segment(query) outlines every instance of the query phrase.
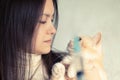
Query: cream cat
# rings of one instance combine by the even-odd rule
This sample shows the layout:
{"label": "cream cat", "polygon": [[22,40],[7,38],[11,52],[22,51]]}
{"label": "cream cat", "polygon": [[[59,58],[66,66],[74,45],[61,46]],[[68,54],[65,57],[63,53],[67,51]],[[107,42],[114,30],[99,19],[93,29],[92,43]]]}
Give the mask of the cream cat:
{"label": "cream cat", "polygon": [[[69,45],[68,46],[68,50],[70,54],[69,56],[64,57],[64,59],[60,62],[55,64],[52,69],[52,73],[51,80],[65,80],[65,79],[64,75],[67,74],[67,76],[71,78],[76,76],[76,73],[80,71],[83,71],[84,73],[85,79],[88,80],[107,80],[106,74],[103,68],[103,56],[101,46],[101,33],[96,34],[94,37],[85,36],[82,36],[80,41],[79,42],[80,48],[81,48],[80,52],[76,53],[74,52],[73,45],[74,45],[73,41],[70,41]],[[70,65],[67,68],[63,65]]]}

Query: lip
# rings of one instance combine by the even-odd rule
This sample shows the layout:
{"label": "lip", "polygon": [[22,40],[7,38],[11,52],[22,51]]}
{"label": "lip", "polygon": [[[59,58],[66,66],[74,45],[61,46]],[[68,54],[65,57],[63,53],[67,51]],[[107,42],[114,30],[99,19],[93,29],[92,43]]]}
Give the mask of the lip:
{"label": "lip", "polygon": [[45,40],[44,43],[51,44],[52,42],[51,38],[50,40]]}

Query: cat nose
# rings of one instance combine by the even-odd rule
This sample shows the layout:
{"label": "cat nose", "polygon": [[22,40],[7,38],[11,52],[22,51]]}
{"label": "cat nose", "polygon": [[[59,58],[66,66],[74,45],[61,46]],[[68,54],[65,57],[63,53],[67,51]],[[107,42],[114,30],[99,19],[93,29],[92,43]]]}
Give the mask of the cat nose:
{"label": "cat nose", "polygon": [[79,41],[83,40],[81,39],[83,38],[79,37]]}

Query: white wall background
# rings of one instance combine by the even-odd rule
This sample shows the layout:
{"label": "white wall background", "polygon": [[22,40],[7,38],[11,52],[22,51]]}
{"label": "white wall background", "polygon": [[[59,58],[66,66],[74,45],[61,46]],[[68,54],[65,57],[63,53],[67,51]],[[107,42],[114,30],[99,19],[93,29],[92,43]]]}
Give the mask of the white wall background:
{"label": "white wall background", "polygon": [[58,0],[59,4],[59,25],[58,30],[53,46],[59,50],[66,51],[66,47],[69,40],[73,38],[74,35],[78,35],[78,34],[82,35],[86,34],[91,36],[97,33],[98,32],[102,32],[103,44],[104,54],[104,58],[105,68],[108,76],[108,80],[120,80],[120,0]]}

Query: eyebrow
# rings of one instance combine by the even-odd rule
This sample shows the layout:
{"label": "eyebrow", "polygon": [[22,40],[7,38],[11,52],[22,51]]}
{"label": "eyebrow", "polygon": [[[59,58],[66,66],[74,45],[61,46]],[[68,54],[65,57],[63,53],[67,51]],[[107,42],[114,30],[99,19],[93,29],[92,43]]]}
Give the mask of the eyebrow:
{"label": "eyebrow", "polygon": [[[51,15],[46,13],[42,14],[46,16],[46,17],[50,17]],[[53,13],[52,18],[54,15]]]}

